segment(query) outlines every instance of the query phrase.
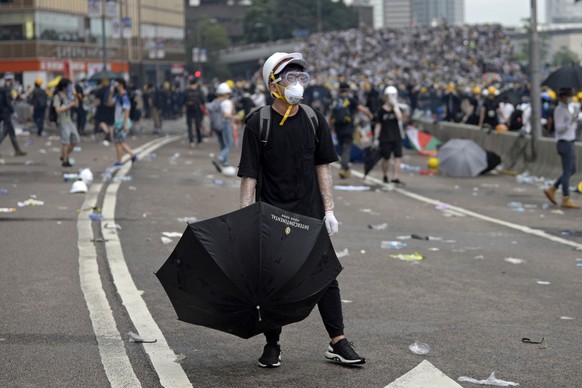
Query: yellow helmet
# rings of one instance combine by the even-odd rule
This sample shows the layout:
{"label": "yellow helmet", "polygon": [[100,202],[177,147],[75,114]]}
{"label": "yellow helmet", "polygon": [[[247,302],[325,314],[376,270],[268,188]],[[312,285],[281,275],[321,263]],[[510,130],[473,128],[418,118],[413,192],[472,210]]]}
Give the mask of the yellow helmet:
{"label": "yellow helmet", "polygon": [[481,88],[478,86],[474,86],[472,90],[475,95],[480,95],[481,93]]}
{"label": "yellow helmet", "polygon": [[36,77],[35,83],[36,85],[41,86],[43,84],[44,80],[40,77],[38,77],[37,79]]}
{"label": "yellow helmet", "polygon": [[550,89],[550,90],[547,91],[548,94],[551,99],[554,100],[557,98],[557,95],[555,91]]}
{"label": "yellow helmet", "polygon": [[230,80],[225,81],[225,83],[232,89],[236,88],[235,87],[235,85],[234,81]]}
{"label": "yellow helmet", "polygon": [[577,95],[578,99],[582,101],[582,91],[581,91],[577,93]]}
{"label": "yellow helmet", "polygon": [[489,94],[494,95],[498,92],[497,91],[496,87],[492,86],[489,86],[487,90],[488,90]]}

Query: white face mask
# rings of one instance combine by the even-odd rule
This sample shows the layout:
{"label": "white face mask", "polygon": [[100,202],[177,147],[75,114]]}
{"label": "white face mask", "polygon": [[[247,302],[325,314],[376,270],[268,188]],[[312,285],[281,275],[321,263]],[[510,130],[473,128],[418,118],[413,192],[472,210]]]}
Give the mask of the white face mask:
{"label": "white face mask", "polygon": [[288,103],[292,105],[299,104],[303,97],[304,92],[304,88],[301,84],[297,83],[285,87],[284,94],[285,99]]}

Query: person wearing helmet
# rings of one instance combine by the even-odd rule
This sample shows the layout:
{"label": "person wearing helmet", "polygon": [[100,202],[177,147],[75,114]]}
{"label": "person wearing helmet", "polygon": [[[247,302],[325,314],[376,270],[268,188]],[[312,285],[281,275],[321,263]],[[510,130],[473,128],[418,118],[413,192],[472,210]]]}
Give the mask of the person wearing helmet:
{"label": "person wearing helmet", "polygon": [[400,122],[403,116],[399,106],[397,98],[398,92],[394,86],[389,86],[384,89],[385,102],[376,114],[374,132],[374,145],[379,148],[382,159],[383,182],[388,184],[388,170],[390,155],[394,154],[393,172],[391,182],[397,184],[402,184],[399,178],[401,158],[403,154],[402,149],[402,143],[403,139],[400,127]]}
{"label": "person wearing helmet", "polygon": [[[482,93],[485,97],[480,113],[479,127],[484,128],[494,129],[499,124],[498,117],[498,112],[499,104],[496,99],[496,96],[491,86],[487,89],[483,89]],[[490,92],[493,91],[493,93]]]}
{"label": "person wearing helmet", "polygon": [[208,107],[211,129],[217,136],[220,147],[220,152],[218,158],[212,161],[219,172],[222,172],[223,168],[229,166],[228,158],[234,145],[233,123],[238,117],[235,112],[234,105],[230,97],[233,89],[225,82],[219,84],[215,92],[216,97]]}
{"label": "person wearing helmet", "polygon": [[39,77],[35,82],[35,86],[33,91],[31,94],[31,98],[30,103],[32,107],[32,111],[33,121],[37,128],[37,136],[43,136],[45,117],[46,119],[46,112],[49,98],[47,93],[42,87],[43,83],[43,79]]}
{"label": "person wearing helmet", "polygon": [[355,128],[354,121],[354,116],[357,111],[360,111],[367,115],[370,120],[373,118],[373,114],[364,106],[359,103],[357,99],[351,93],[350,86],[345,82],[341,82],[339,86],[339,94],[332,106],[330,120],[336,134],[341,152],[341,168],[339,172],[339,178],[344,179],[350,178],[351,174],[349,166]]}
{"label": "person wearing helmet", "polygon": [[[303,97],[304,88],[309,84],[310,76],[306,71],[306,64],[301,53],[285,53],[279,52],[270,56],[263,65],[262,73],[265,86],[275,99],[272,105],[257,111],[268,109],[270,116],[268,131],[261,129],[261,113],[253,112],[246,117],[238,175],[241,179],[240,201],[243,208],[259,200],[292,212],[324,220],[329,236],[338,232],[338,222],[334,215],[333,186],[330,164],[338,160],[327,122],[322,114],[305,105],[299,105]],[[334,280],[318,303],[320,314],[331,341],[325,355],[327,359],[351,365],[364,364],[366,359],[359,356],[344,336],[342,310],[338,282]],[[280,366],[281,349],[279,343],[281,328],[264,332],[267,343],[259,360],[259,367],[271,368]]]}

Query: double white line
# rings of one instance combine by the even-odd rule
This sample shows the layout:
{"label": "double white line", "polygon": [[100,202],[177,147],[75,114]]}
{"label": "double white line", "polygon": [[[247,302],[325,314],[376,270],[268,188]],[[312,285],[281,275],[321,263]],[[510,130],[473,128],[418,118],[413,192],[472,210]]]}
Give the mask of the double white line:
{"label": "double white line", "polygon": [[[88,308],[90,317],[97,340],[101,359],[107,376],[112,387],[140,387],[141,384],[135,373],[125,350],[124,341],[117,328],[113,314],[103,289],[97,262],[97,254],[93,240],[92,224],[85,213],[81,212],[77,220],[80,283]],[[176,355],[169,347],[165,338],[150,313],[133,280],[126,263],[116,229],[102,229],[103,234],[106,238],[105,246],[108,265],[117,291],[135,328],[142,337],[155,338],[158,342],[142,344],[160,380],[160,384],[165,387],[193,387],[180,364],[175,362]],[[115,213],[116,197],[119,186],[119,182],[113,181],[107,187],[102,208],[103,220],[115,224]],[[171,142],[178,140],[181,136],[174,136],[148,142],[137,150],[141,157]],[[102,189],[103,184],[92,184],[83,205],[83,209],[94,206]],[[131,166],[127,163],[117,172],[117,176],[125,176]]]}

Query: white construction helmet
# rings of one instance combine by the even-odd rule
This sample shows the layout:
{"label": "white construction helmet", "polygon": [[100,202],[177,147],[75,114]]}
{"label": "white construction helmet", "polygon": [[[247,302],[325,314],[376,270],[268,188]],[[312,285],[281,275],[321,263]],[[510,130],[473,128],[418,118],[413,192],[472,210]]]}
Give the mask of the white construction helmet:
{"label": "white construction helmet", "polygon": [[386,95],[390,97],[392,97],[392,96],[396,98],[398,97],[398,90],[393,86],[387,86],[384,91],[384,95]]}
{"label": "white construction helmet", "polygon": [[262,70],[263,80],[268,91],[270,82],[272,81],[271,74],[276,75],[280,73],[286,66],[292,64],[296,64],[306,69],[306,64],[301,53],[294,53],[276,52],[269,57],[265,62]]}
{"label": "white construction helmet", "polygon": [[219,95],[223,95],[232,93],[232,90],[228,84],[223,82],[219,84],[216,90],[216,94]]}
{"label": "white construction helmet", "polygon": [[78,180],[74,182],[70,191],[70,193],[87,193],[88,189],[87,185],[86,184],[83,180]]}

